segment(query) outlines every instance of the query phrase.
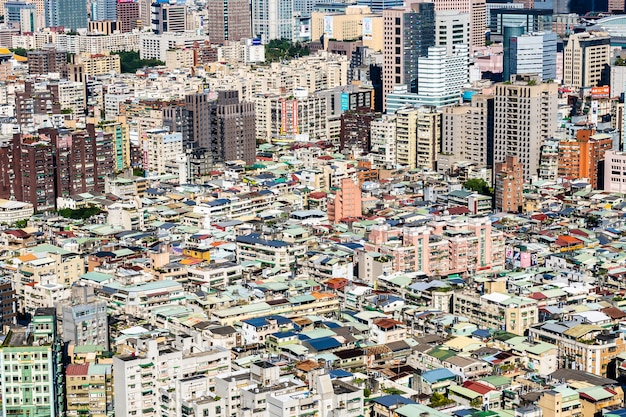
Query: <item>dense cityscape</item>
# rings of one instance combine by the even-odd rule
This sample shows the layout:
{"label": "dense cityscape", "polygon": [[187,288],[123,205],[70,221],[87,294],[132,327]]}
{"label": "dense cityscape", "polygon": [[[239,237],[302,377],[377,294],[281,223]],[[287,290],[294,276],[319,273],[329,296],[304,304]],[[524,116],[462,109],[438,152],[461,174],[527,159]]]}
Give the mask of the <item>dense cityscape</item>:
{"label": "dense cityscape", "polygon": [[626,417],[626,110],[626,0],[0,0],[0,417]]}

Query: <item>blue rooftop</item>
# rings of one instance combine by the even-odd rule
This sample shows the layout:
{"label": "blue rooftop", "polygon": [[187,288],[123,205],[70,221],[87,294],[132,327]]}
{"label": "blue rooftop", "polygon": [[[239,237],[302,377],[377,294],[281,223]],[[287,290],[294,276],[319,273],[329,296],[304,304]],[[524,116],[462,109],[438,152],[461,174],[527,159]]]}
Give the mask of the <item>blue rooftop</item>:
{"label": "blue rooftop", "polygon": [[472,332],[472,335],[481,338],[488,338],[492,335],[491,334],[488,330],[483,329],[479,329]]}
{"label": "blue rooftop", "polygon": [[276,315],[268,316],[243,320],[242,322],[247,324],[256,328],[261,327],[267,325],[267,321],[272,319],[276,320],[278,325],[282,325],[291,323],[291,320],[282,316]]}
{"label": "blue rooftop", "polygon": [[400,395],[394,394],[392,395],[383,396],[373,399],[372,401],[381,405],[388,408],[393,406],[400,405],[413,404],[417,404],[416,402],[409,399]]}
{"label": "blue rooftop", "polygon": [[440,368],[425,372],[421,375],[423,379],[427,382],[431,384],[444,380],[455,379],[456,375],[446,368]]}
{"label": "blue rooftop", "polygon": [[259,234],[248,234],[250,235],[240,236],[236,237],[236,242],[240,243],[255,244],[259,244],[272,247],[285,247],[290,245],[284,241],[274,240],[270,240],[262,239]]}
{"label": "blue rooftop", "polygon": [[334,349],[342,346],[342,344],[336,339],[332,337],[321,337],[323,338],[313,339],[307,340],[306,343],[310,345],[314,349],[318,352],[326,350]]}
{"label": "blue rooftop", "polygon": [[329,371],[329,375],[331,379],[342,378],[352,377],[354,375],[353,374],[344,370],[340,369],[334,369],[336,370],[331,370]]}

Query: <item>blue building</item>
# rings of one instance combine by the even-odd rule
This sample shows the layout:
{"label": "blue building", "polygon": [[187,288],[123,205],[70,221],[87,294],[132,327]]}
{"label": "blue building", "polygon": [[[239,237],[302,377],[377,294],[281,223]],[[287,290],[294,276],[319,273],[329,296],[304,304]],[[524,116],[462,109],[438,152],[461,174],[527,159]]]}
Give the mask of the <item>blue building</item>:
{"label": "blue building", "polygon": [[88,27],[88,18],[87,14],[88,8],[86,0],[45,0],[44,6],[45,8],[45,19],[47,27],[63,27],[71,30],[75,30]]}

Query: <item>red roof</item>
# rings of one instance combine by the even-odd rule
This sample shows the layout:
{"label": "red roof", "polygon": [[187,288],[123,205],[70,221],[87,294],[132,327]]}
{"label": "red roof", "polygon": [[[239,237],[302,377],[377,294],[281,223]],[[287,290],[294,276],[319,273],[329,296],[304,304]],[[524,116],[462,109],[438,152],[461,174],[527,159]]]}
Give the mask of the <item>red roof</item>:
{"label": "red roof", "polygon": [[532,220],[536,220],[542,222],[547,220],[548,218],[549,217],[545,214],[534,214],[536,215],[532,215],[531,218]]}
{"label": "red roof", "polygon": [[562,246],[578,245],[582,243],[582,241],[572,236],[566,235],[562,235],[557,238],[556,243],[557,245]]}
{"label": "red roof", "polygon": [[323,160],[330,161],[328,160],[333,160],[334,158],[328,155],[324,155],[319,157],[318,158],[318,159]]}
{"label": "red roof", "polygon": [[388,329],[393,327],[397,325],[402,325],[405,323],[395,320],[396,319],[382,318],[380,319],[374,320],[374,324],[380,328],[384,329]]}
{"label": "red roof", "polygon": [[88,372],[89,364],[71,364],[67,366],[66,371],[66,376],[77,376],[88,375]]}
{"label": "red roof", "polygon": [[494,389],[486,385],[479,382],[471,381],[465,381],[462,386],[473,391],[482,395],[494,390]]}
{"label": "red roof", "polygon": [[454,206],[456,207],[451,207],[447,209],[448,213],[451,215],[461,215],[470,213],[470,211],[467,207],[459,206]]}
{"label": "red roof", "polygon": [[543,294],[544,293],[537,292],[535,292],[529,295],[529,298],[537,300],[544,300],[548,298],[548,297]]}
{"label": "red roof", "polygon": [[313,192],[309,194],[309,198],[316,199],[322,199],[326,197],[328,195],[324,192]]}

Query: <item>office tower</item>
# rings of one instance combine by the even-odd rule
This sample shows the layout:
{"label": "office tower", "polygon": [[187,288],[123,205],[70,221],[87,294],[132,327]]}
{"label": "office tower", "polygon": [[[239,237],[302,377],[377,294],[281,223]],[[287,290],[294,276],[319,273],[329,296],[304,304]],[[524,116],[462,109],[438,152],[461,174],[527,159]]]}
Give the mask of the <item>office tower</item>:
{"label": "office tower", "polygon": [[508,81],[510,77],[511,73],[511,58],[515,57],[511,51],[511,40],[517,38],[525,33],[525,27],[522,25],[518,25],[514,26],[506,25],[503,29],[503,81]]}
{"label": "office tower", "polygon": [[556,80],[557,52],[557,35],[552,32],[545,32],[525,34],[507,38],[506,34],[507,30],[505,26],[505,35],[504,39],[509,42],[509,46],[504,48],[504,63],[503,81],[509,80],[511,75],[516,74],[540,75],[542,81]]}
{"label": "office tower", "polygon": [[33,33],[38,30],[43,26],[40,25],[41,19],[37,15],[36,9],[34,5],[31,7],[20,10],[20,33]]}
{"label": "office tower", "polygon": [[72,295],[68,303],[62,306],[62,318],[63,340],[66,343],[72,343],[77,346],[92,345],[96,345],[103,346],[107,351],[109,346],[108,321],[105,301],[97,300],[94,295],[93,287],[81,286],[75,286],[71,289]]}
{"label": "office tower", "polygon": [[95,0],[94,7],[93,5],[94,15],[92,16],[92,20],[97,21],[106,20],[113,21],[117,20],[117,14],[116,10],[117,0]]}
{"label": "office tower", "polygon": [[485,46],[486,18],[486,0],[434,0],[435,11],[453,10],[463,13],[470,13],[470,46]]}
{"label": "office tower", "polygon": [[252,36],[261,38],[265,42],[278,39],[285,39],[291,41],[294,35],[293,22],[294,5],[293,0],[252,0],[251,5],[251,12]]}
{"label": "office tower", "polygon": [[13,326],[8,332],[0,348],[0,367],[3,371],[3,380],[0,386],[2,401],[2,416],[28,416],[55,417],[63,414],[64,383],[62,363],[62,349],[56,330],[56,319],[54,309],[37,309],[29,326]]}
{"label": "office tower", "polygon": [[469,47],[470,43],[470,14],[447,10],[435,12],[436,25],[435,36],[435,45],[446,47],[447,53],[452,54],[454,45],[464,45]]}
{"label": "office tower", "polygon": [[43,49],[45,50],[28,51],[27,55],[28,61],[28,71],[30,75],[46,75],[50,73],[59,73],[62,77],[66,77],[68,73],[67,54],[66,52],[58,51],[55,49]]}
{"label": "office tower", "polygon": [[21,19],[21,13],[20,13],[22,9],[35,9],[35,5],[32,3],[24,1],[7,1],[4,5],[4,9],[5,23],[14,24],[19,24]]}
{"label": "office tower", "polygon": [[132,30],[141,28],[142,24],[140,17],[140,4],[138,1],[128,0],[121,0],[116,3],[116,11],[117,21],[120,22],[120,32],[124,33],[127,32],[131,32]]}
{"label": "office tower", "polygon": [[556,122],[558,91],[558,85],[554,83],[541,83],[537,76],[528,76],[516,75],[510,83],[501,83],[496,85],[494,111],[494,163],[505,161],[507,155],[517,155],[523,166],[524,176],[526,180],[538,174],[540,150],[543,141],[553,135],[556,129]]}
{"label": "office tower", "polygon": [[210,99],[208,93],[200,93],[186,96],[186,108],[188,113],[189,133],[193,141],[194,147],[209,149],[214,163],[235,160],[242,160],[252,164],[256,159],[255,118],[254,104],[240,101],[237,91],[219,91],[217,100]]}
{"label": "office tower", "polygon": [[[442,123],[442,153],[446,158],[450,167],[456,162],[467,161],[475,163],[478,167],[493,166],[493,139],[494,97],[489,95],[474,94],[470,104],[459,106],[448,106],[443,108]],[[445,168],[438,164],[439,172],[445,172]]]}
{"label": "office tower", "polygon": [[502,35],[506,26],[524,26],[525,32],[543,32],[552,30],[553,15],[551,10],[531,9],[517,9],[503,8],[501,9],[492,9],[490,12],[490,28],[492,34]]}
{"label": "office tower", "polygon": [[[334,6],[338,5],[335,0],[294,0],[294,13],[299,14],[302,16],[310,16],[313,11],[316,7],[323,7],[327,4]],[[400,1],[400,5],[402,4]]]}
{"label": "office tower", "polygon": [[591,87],[599,85],[603,78],[604,72],[608,69],[610,62],[610,44],[611,38],[607,32],[584,32],[580,33],[572,34],[565,40],[564,54],[563,75],[563,85],[577,87]]}
{"label": "office tower", "polygon": [[384,37],[383,91],[386,105],[386,96],[393,91],[394,86],[407,85],[409,92],[417,92],[418,58],[427,55],[429,47],[434,46],[435,42],[435,15],[432,3],[418,3],[403,9],[388,9],[383,11]]}
{"label": "office tower", "polygon": [[155,34],[161,34],[167,32],[183,32],[186,30],[187,20],[187,7],[183,4],[170,4],[168,0],[159,0],[151,4],[151,22],[152,32]]}
{"label": "office tower", "polygon": [[523,201],[523,168],[519,161],[517,156],[507,155],[504,162],[496,163],[494,171],[495,179],[495,206],[497,210],[505,212],[521,212]]}
{"label": "office tower", "polygon": [[448,54],[446,47],[440,46],[436,46],[428,48],[428,56],[418,58],[418,91],[419,103],[426,106],[441,107],[452,104],[460,103],[461,99],[461,90],[469,81],[469,53],[467,45],[461,44],[454,45],[452,51]]}
{"label": "office tower", "polygon": [[45,0],[44,6],[45,8],[45,18],[47,27],[63,27],[70,30],[75,30],[88,27],[87,10],[87,0]]}
{"label": "office tower", "polygon": [[357,5],[364,6],[368,6],[373,13],[379,13],[386,9],[402,7],[405,1],[401,0],[357,0]]}
{"label": "office tower", "polygon": [[207,4],[207,11],[208,13],[206,25],[210,41],[214,44],[220,44],[226,41],[239,41],[242,39],[251,37],[250,5],[248,0],[209,0]]}

